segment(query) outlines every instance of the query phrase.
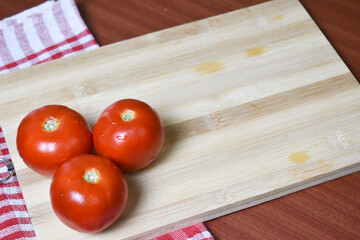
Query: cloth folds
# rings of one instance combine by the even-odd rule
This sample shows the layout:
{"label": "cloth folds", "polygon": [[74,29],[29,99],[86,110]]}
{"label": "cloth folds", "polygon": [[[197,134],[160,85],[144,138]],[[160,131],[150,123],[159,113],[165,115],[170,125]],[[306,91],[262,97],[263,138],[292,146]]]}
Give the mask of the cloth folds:
{"label": "cloth folds", "polygon": [[4,19],[0,22],[0,72],[3,73],[59,58],[83,51],[93,49],[98,47],[98,45],[84,23],[73,0],[62,0],[60,1],[48,1],[36,7],[27,10],[11,17]]}
{"label": "cloth folds", "polygon": [[[20,239],[35,240],[36,237],[32,223],[26,207],[24,199],[17,178],[15,173],[9,180],[4,183],[0,184],[0,240],[11,239]],[[0,127],[0,156],[11,162],[11,159],[2,128]],[[0,179],[4,178],[8,175],[7,168],[3,161],[0,164]]]}

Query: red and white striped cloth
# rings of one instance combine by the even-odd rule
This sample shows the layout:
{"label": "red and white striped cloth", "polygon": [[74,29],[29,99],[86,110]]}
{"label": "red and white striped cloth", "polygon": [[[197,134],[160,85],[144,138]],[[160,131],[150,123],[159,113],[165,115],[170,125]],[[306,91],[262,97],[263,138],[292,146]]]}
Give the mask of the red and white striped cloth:
{"label": "red and white striped cloth", "polygon": [[48,1],[36,7],[27,10],[14,16],[5,19],[0,22],[0,72],[6,72],[26,67],[70,55],[81,51],[93,49],[98,47],[98,45],[84,23],[80,16],[75,4],[72,0],[62,0],[60,1]]}
{"label": "red and white striped cloth", "polygon": [[214,240],[214,239],[203,223],[199,223],[192,226],[184,228],[180,230],[152,239],[153,240]]}
{"label": "red and white striped cloth", "polygon": [[[28,213],[19,184],[15,173],[9,180],[4,183],[0,184],[0,239],[37,239]],[[9,161],[11,161],[9,151],[6,144],[4,134],[0,125],[0,155]],[[6,166],[4,162],[0,162],[0,178],[4,178],[8,175]]]}
{"label": "red and white striped cloth", "polygon": [[[0,74],[19,69],[66,56],[79,52],[97,48],[98,45],[84,23],[73,0],[61,0],[57,1],[48,1],[36,7],[32,8],[13,16],[0,21]],[[30,219],[16,175],[15,173],[7,182],[0,184],[0,240],[24,239],[37,239]],[[210,233],[202,223],[194,225],[153,239],[154,240],[214,240]],[[1,126],[0,127],[0,155],[9,161],[12,161],[10,155]],[[4,163],[0,163],[0,178],[7,176],[7,168]]]}

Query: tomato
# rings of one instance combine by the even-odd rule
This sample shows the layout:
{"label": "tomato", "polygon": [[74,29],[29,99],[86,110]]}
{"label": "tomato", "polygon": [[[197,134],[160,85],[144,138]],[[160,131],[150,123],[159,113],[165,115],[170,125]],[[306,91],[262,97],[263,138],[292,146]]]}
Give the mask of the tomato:
{"label": "tomato", "polygon": [[58,218],[67,226],[77,231],[91,233],[100,231],[111,225],[120,216],[124,209],[127,201],[128,193],[127,183],[120,169],[111,161],[103,157],[87,154],[83,155],[79,155],[71,159],[58,168],[54,175],[50,188],[50,195],[52,207]]}
{"label": "tomato", "polygon": [[93,131],[93,140],[95,149],[97,153],[117,163],[122,171],[129,172],[138,170],[147,166],[157,157],[161,150],[164,142],[164,128],[161,119],[154,109],[147,104],[141,101],[133,99],[126,99],[115,102],[104,110],[95,124]]}
{"label": "tomato", "polygon": [[51,177],[60,165],[72,157],[80,154],[91,153],[93,149],[92,136],[91,130],[86,120],[77,112],[65,106],[59,105],[48,105],[35,110],[26,115],[18,127],[16,143],[19,154],[28,167],[45,176]]}

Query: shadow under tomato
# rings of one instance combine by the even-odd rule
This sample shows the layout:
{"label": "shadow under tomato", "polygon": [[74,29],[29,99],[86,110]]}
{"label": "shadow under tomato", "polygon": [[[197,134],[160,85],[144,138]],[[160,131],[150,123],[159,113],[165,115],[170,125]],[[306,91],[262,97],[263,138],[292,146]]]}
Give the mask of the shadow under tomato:
{"label": "shadow under tomato", "polygon": [[142,200],[147,197],[142,194],[143,190],[143,186],[140,177],[137,176],[144,171],[148,171],[159,166],[169,159],[173,150],[175,147],[176,143],[179,139],[181,129],[177,128],[177,125],[170,125],[171,121],[167,119],[162,119],[165,127],[165,139],[163,148],[161,152],[157,158],[150,165],[143,169],[139,171],[132,173],[128,173],[124,174],[127,181],[128,187],[128,201],[123,213],[121,215],[111,226],[104,230],[99,233],[101,233],[113,231],[114,229],[121,228],[123,224],[126,224],[126,221],[129,220],[136,210]]}
{"label": "shadow under tomato", "polygon": [[170,125],[171,121],[167,119],[163,119],[163,123],[165,127],[165,137],[164,144],[162,150],[156,159],[151,164],[144,168],[139,171],[147,171],[151,169],[155,168],[162,164],[166,161],[169,160],[169,157],[176,146],[176,142],[181,139],[180,138],[180,130],[182,129],[179,129],[177,124]]}
{"label": "shadow under tomato", "polygon": [[142,198],[142,190],[140,184],[135,180],[137,179],[133,176],[129,176],[129,174],[124,174],[127,182],[128,188],[128,198],[127,203],[123,212],[120,216],[112,225],[100,232],[94,234],[99,234],[113,231],[113,230],[118,228],[128,220],[134,212]]}

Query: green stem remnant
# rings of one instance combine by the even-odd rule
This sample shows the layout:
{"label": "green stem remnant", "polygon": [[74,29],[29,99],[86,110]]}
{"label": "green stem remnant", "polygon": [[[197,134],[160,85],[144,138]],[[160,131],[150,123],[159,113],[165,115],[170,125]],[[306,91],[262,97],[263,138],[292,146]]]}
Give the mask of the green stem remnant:
{"label": "green stem remnant", "polygon": [[132,121],[133,120],[135,116],[134,112],[128,111],[126,111],[122,113],[121,116],[122,120],[126,122]]}
{"label": "green stem remnant", "polygon": [[94,184],[98,182],[100,179],[99,173],[95,170],[90,170],[84,173],[86,174],[83,175],[83,179],[84,178],[86,182]]}
{"label": "green stem remnant", "polygon": [[60,124],[60,123],[61,122],[56,119],[51,118],[51,119],[46,120],[43,124],[43,129],[47,132],[51,132],[56,130]]}

